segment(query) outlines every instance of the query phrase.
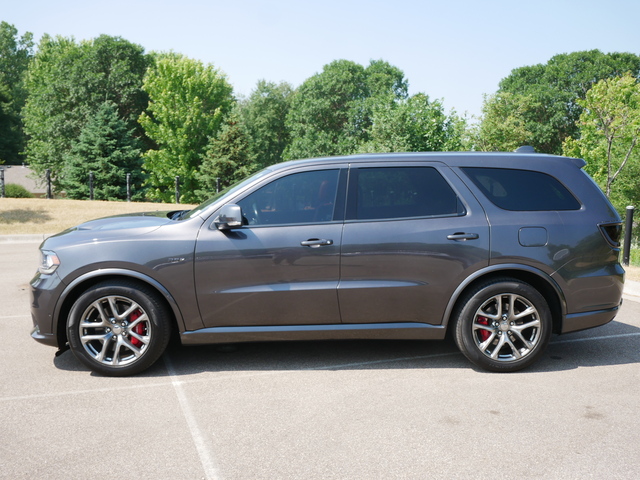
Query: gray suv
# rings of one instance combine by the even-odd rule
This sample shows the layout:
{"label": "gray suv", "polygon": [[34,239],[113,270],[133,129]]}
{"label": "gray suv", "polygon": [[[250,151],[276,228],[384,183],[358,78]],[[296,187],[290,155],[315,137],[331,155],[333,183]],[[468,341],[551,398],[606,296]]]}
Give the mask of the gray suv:
{"label": "gray suv", "polygon": [[621,302],[624,272],[619,263],[620,217],[583,169],[584,160],[525,152],[511,153],[416,153],[361,155],[293,161],[269,167],[192,210],[125,215],[89,221],[45,240],[41,245],[42,263],[31,284],[34,340],[63,349],[70,347],[75,356],[93,371],[118,377],[144,371],[160,357],[173,333],[186,345],[262,341],[345,339],[443,339],[449,331],[463,354],[473,363],[487,370],[507,372],[522,369],[540,357],[553,333],[567,333],[604,324],[614,319]]}

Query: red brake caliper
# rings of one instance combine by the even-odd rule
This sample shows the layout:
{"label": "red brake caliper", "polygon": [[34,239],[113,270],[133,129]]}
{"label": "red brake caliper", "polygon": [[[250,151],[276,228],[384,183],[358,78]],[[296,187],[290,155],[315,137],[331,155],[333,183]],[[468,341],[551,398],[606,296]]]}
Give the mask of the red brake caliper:
{"label": "red brake caliper", "polygon": [[[491,335],[489,331],[488,330],[480,329],[479,331],[478,329],[478,334],[482,342],[486,341],[490,336]],[[477,318],[476,322],[479,324],[488,326],[489,324],[489,319],[481,316]]]}
{"label": "red brake caliper", "polygon": [[[144,322],[141,322],[135,326],[132,331],[140,335],[145,335],[145,327]],[[138,310],[130,315],[130,323],[132,323],[139,318],[142,314],[140,310]],[[132,336],[130,338],[131,344],[139,348],[142,344],[140,340]]]}

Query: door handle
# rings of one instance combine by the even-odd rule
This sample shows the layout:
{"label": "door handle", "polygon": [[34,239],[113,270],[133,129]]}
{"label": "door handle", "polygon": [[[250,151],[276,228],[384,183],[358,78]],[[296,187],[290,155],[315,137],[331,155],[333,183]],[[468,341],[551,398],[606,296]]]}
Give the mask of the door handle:
{"label": "door handle", "polygon": [[307,246],[312,248],[316,248],[322,246],[326,246],[333,245],[333,240],[329,239],[308,239],[310,240],[302,241],[300,244],[303,246]]}
{"label": "door handle", "polygon": [[470,233],[456,232],[456,233],[448,235],[447,238],[449,240],[459,241],[463,241],[477,239],[479,238],[479,235],[475,233]]}

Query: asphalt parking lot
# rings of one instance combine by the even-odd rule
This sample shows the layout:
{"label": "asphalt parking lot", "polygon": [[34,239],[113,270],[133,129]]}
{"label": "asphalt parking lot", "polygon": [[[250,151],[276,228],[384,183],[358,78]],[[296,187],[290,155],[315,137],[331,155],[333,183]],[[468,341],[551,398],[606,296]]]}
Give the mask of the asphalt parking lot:
{"label": "asphalt parking lot", "polygon": [[89,373],[68,351],[56,358],[54,349],[31,340],[28,285],[38,263],[37,243],[3,243],[0,253],[0,379],[0,479],[127,478],[152,479],[372,479],[477,478],[640,479],[640,296],[625,293],[625,302],[616,320],[596,329],[553,338],[544,358],[531,369],[513,374],[491,374],[474,369],[450,342],[316,342],[242,345],[234,349],[211,347],[172,347],[152,369],[134,378],[106,378]]}

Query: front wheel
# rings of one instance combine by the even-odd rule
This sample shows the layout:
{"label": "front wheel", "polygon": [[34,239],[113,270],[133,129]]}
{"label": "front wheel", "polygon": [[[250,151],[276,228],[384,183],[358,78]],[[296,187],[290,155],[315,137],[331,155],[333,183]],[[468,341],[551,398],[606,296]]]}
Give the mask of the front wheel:
{"label": "front wheel", "polygon": [[546,300],[534,287],[518,280],[507,278],[493,280],[480,285],[463,298],[453,320],[453,328],[455,341],[462,353],[472,362],[480,367],[491,371],[510,372],[522,369],[530,365],[538,359],[548,344],[552,328],[551,314]]}
{"label": "front wheel", "polygon": [[102,282],[90,288],[80,296],[73,306],[68,319],[67,330],[70,348],[76,357],[93,371],[110,376],[123,376],[136,374],[150,367],[160,356],[166,348],[170,335],[170,318],[166,307],[155,292],[150,288],[140,284],[124,281]]}

